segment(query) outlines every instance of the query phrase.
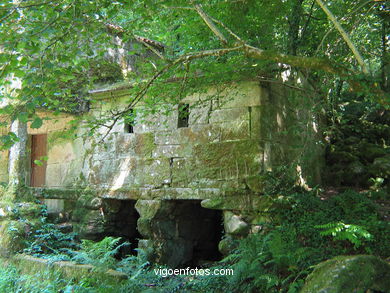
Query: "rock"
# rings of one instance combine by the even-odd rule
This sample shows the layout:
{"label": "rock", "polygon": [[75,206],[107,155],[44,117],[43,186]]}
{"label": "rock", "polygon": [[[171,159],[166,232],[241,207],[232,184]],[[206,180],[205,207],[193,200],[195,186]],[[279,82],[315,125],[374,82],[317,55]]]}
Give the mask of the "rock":
{"label": "rock", "polygon": [[158,241],[154,240],[148,240],[144,239],[139,241],[139,249],[141,249],[145,255],[147,259],[151,262],[155,262],[160,264],[164,264],[172,268],[176,268],[185,264],[191,260],[193,256],[193,244],[191,241],[187,241],[183,239],[169,240]]}
{"label": "rock", "polygon": [[84,194],[86,195],[82,195],[78,200],[78,205],[86,209],[98,210],[101,206],[102,208],[102,199],[89,194]]}
{"label": "rock", "polygon": [[25,248],[25,239],[27,235],[33,228],[27,223],[21,221],[9,220],[4,221],[0,222],[0,256],[4,257],[8,257],[13,254]]}
{"label": "rock", "polygon": [[74,225],[74,229],[79,234],[81,238],[90,239],[92,240],[99,239],[101,235],[105,232],[105,228],[104,217],[100,210],[84,210],[85,213],[78,223]]}
{"label": "rock", "polygon": [[390,292],[390,264],[389,264],[377,257],[369,255],[356,255],[354,256],[339,256],[321,263],[317,265],[312,273],[307,278],[301,293],[341,293],[362,292],[366,292],[369,290],[376,292]]}
{"label": "rock", "polygon": [[271,197],[262,195],[261,196],[250,194],[238,194],[238,193],[234,196],[218,197],[209,199],[205,199],[201,201],[201,206],[208,209],[227,210],[245,210],[254,211],[252,210],[261,211],[267,211],[274,207],[274,202]]}
{"label": "rock", "polygon": [[240,235],[244,236],[248,233],[250,228],[248,224],[244,221],[243,221],[241,217],[229,211],[225,211],[224,214],[224,222],[225,232],[229,234],[236,235]]}
{"label": "rock", "polygon": [[173,205],[172,203],[168,201],[158,200],[137,200],[137,203],[135,204],[135,208],[142,218],[150,219],[157,218],[165,217],[167,215],[171,214],[171,212]]}
{"label": "rock", "polygon": [[228,255],[229,254],[238,247],[238,240],[237,240],[232,237],[228,235],[229,236],[227,236],[219,242],[218,248],[220,252],[224,255]]}
{"label": "rock", "polygon": [[155,262],[161,264],[165,264],[170,267],[174,268],[182,266],[193,259],[193,242],[182,239],[176,239],[174,240],[165,240],[161,242],[155,241],[154,246],[156,256]]}
{"label": "rock", "polygon": [[260,193],[264,191],[264,180],[263,176],[251,176],[247,178],[246,177],[245,181],[250,190],[251,190],[255,192],[259,192]]}

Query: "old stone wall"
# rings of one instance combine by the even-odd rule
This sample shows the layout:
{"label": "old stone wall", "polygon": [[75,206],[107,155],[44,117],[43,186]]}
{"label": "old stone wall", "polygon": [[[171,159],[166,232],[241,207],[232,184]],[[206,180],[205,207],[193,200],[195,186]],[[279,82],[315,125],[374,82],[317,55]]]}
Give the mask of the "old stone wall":
{"label": "old stone wall", "polygon": [[[257,81],[226,86],[222,89],[214,88],[183,98],[181,106],[189,105],[188,121],[180,122],[178,105],[164,105],[165,111],[144,116],[145,105],[140,104],[134,110],[136,117],[135,122],[130,129],[123,121],[117,122],[109,135],[105,136],[106,129],[102,127],[93,137],[85,136],[88,130],[80,125],[75,136],[64,136],[72,117],[66,114],[46,121],[43,127],[37,130],[29,129],[29,135],[48,133],[48,158],[44,188],[35,189],[36,196],[45,200],[53,213],[61,214],[63,220],[72,222],[74,229],[86,238],[99,239],[107,235],[120,236],[132,241],[140,237],[139,246],[150,252],[151,259],[177,267],[198,260],[215,258],[217,248],[225,254],[233,245],[234,240],[253,232],[274,204],[268,196],[263,194],[263,178],[261,174],[283,164],[295,164],[300,184],[311,184],[319,181],[320,160],[322,152],[319,142],[318,121],[311,110],[312,102],[298,92],[279,85],[262,84]],[[109,109],[120,109],[126,106],[128,97],[126,88],[97,91],[93,94],[96,101],[88,114],[97,117],[106,114]],[[206,234],[218,235],[219,239],[209,238]],[[222,230],[226,237],[220,243]],[[5,174],[1,166],[0,177]]]}

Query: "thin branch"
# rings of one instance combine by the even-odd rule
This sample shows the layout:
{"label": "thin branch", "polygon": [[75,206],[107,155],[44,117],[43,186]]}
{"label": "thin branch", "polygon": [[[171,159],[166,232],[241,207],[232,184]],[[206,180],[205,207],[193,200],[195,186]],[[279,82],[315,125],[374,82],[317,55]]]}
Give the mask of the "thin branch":
{"label": "thin branch", "polygon": [[138,41],[139,41],[149,49],[161,59],[166,61],[167,59],[157,50],[152,46],[146,42],[145,43],[144,39],[138,36],[135,36]]}
{"label": "thin branch", "polygon": [[33,7],[46,5],[52,3],[56,1],[46,1],[48,2],[43,2],[34,4],[24,5],[23,6],[19,5],[15,7],[15,6],[4,7],[0,8],[0,10],[8,10],[12,8],[15,9],[22,9],[29,8]]}
{"label": "thin branch", "polygon": [[323,0],[316,0],[317,3],[323,10],[327,15],[332,22],[340,33],[350,49],[353,53],[357,61],[361,67],[363,72],[363,73],[368,74],[368,70],[361,55],[355,46],[352,42],[349,36],[335,17],[332,13],[322,1]]}
{"label": "thin branch", "polygon": [[242,50],[242,46],[238,47],[222,49],[208,50],[187,54],[180,57],[165,66],[152,77],[141,90],[137,93],[135,97],[128,107],[123,111],[119,114],[124,114],[137,104],[139,101],[146,93],[149,88],[154,82],[157,79],[163,74],[167,72],[171,68],[181,63],[210,56],[221,56],[231,52],[236,51]]}
{"label": "thin branch", "polygon": [[196,9],[192,7],[176,6],[171,6],[163,5],[164,8],[169,9],[175,9],[190,10],[194,10]]}
{"label": "thin branch", "polygon": [[262,60],[268,60],[273,61],[278,63],[289,64],[289,65],[308,69],[312,69],[321,70],[333,74],[337,74],[343,76],[349,73],[348,69],[338,65],[332,63],[330,60],[322,58],[296,56],[277,53],[271,51],[267,51],[245,44],[243,47],[245,52],[249,57]]}
{"label": "thin branch", "polygon": [[301,37],[299,41],[299,43],[301,43],[303,39],[307,29],[308,25],[309,24],[312,17],[314,5],[315,4],[315,0],[313,0],[312,5],[311,5],[309,14],[307,19],[302,30]]}
{"label": "thin branch", "polygon": [[221,33],[219,29],[215,26],[213,22],[210,18],[203,10],[199,4],[195,5],[195,7],[197,12],[210,29],[218,38],[221,42],[222,44],[226,45],[228,42],[224,35]]}
{"label": "thin branch", "polygon": [[[343,17],[342,16],[341,20],[345,20],[347,19],[356,12],[363,7],[368,4],[372,2],[373,2],[373,0],[369,0],[364,3],[360,5],[352,11]],[[334,26],[327,31],[321,41],[316,50],[315,55],[317,55],[324,42],[327,37],[334,29]],[[379,0],[378,2],[380,2]]]}
{"label": "thin branch", "polygon": [[238,41],[240,42],[238,43],[244,43],[244,41],[229,28],[220,21],[209,16],[211,20],[219,24],[220,25],[231,35]]}
{"label": "thin branch", "polygon": [[12,15],[17,9],[15,8],[13,9],[0,19],[0,23],[1,23],[7,19],[11,16],[12,16]]}

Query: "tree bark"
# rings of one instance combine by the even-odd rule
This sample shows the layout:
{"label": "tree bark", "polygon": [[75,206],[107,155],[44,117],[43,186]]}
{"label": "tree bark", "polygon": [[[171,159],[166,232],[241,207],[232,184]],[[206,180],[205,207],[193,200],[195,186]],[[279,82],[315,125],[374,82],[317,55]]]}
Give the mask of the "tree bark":
{"label": "tree bark", "polygon": [[16,134],[19,139],[10,149],[9,156],[9,169],[8,167],[9,175],[9,187],[15,187],[22,186],[26,185],[27,171],[27,142],[28,138],[27,129],[27,123],[22,122],[19,120],[14,120],[11,125],[10,131]]}
{"label": "tree bark", "polygon": [[303,0],[294,0],[292,6],[292,10],[289,21],[288,43],[288,48],[287,53],[291,55],[297,55],[297,51],[299,42],[299,33],[300,23],[302,15],[303,10],[302,8],[302,4]]}

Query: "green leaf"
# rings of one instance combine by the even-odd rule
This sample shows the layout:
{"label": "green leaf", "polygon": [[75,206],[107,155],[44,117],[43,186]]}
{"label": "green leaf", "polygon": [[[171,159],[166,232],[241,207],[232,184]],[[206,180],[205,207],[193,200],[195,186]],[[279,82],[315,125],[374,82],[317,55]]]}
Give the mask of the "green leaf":
{"label": "green leaf", "polygon": [[31,124],[31,126],[30,127],[34,129],[40,128],[42,126],[43,122],[41,118],[37,117],[35,117],[35,118]]}
{"label": "green leaf", "polygon": [[21,122],[25,123],[28,122],[28,113],[26,112],[22,112],[18,114],[18,118]]}

